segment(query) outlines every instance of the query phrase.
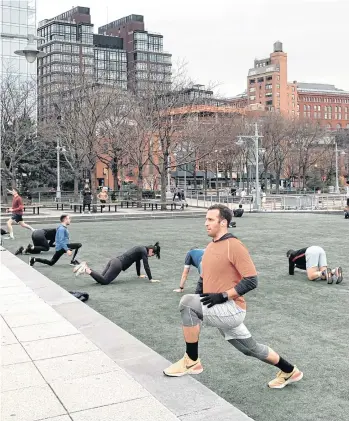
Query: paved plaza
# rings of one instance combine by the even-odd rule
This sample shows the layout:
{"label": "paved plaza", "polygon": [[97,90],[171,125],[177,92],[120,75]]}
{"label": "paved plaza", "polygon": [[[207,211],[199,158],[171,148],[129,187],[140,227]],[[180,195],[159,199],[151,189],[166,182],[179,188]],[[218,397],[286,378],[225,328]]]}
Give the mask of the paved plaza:
{"label": "paved plaza", "polygon": [[[168,411],[167,415],[186,420],[203,419],[193,415],[184,417],[190,402],[202,412],[206,406],[200,404],[200,395],[189,380],[198,385],[197,380],[256,421],[280,421],[347,420],[349,403],[347,391],[349,370],[348,350],[349,300],[348,223],[341,215],[289,214],[268,214],[246,214],[242,219],[236,219],[238,227],[231,231],[247,245],[259,273],[259,288],[247,295],[248,309],[246,323],[256,340],[269,345],[304,371],[304,380],[281,391],[269,390],[266,385],[276,374],[275,368],[239,354],[215,329],[203,329],[200,340],[199,351],[205,371],[195,378],[163,379],[162,370],[166,365],[165,360],[175,361],[182,356],[184,349],[178,310],[179,296],[171,291],[178,286],[186,252],[192,247],[204,247],[209,241],[204,228],[204,218],[110,221],[72,224],[70,228],[71,240],[84,243],[78,260],[87,260],[92,268],[100,271],[110,258],[137,244],[161,243],[161,260],[151,259],[150,264],[155,279],[161,279],[161,284],[149,284],[137,278],[134,267],[120,275],[120,279],[108,286],[97,285],[87,276],[74,277],[68,259],[64,257],[52,268],[37,264],[30,272],[35,274],[37,270],[65,289],[85,291],[91,295],[87,305],[77,302],[78,308],[93,309],[114,323],[118,333],[107,340],[114,356],[115,371],[122,369],[147,393],[131,399],[154,399]],[[326,250],[330,266],[342,265],[345,279],[341,285],[308,282],[304,273],[297,271],[294,277],[288,276],[288,264],[285,254],[288,249],[305,247],[318,244]],[[47,383],[68,381],[56,366],[47,365],[45,370],[32,359]],[[15,226],[16,240],[4,244],[11,252],[30,241],[30,233]],[[84,323],[84,316],[68,311],[69,303],[60,303],[60,295],[54,299],[55,305],[66,305],[67,314],[80,320],[75,335],[89,333],[89,322]],[[128,342],[127,332],[137,338],[148,351],[142,354]],[[186,292],[193,292],[198,276],[193,270],[187,284]],[[90,364],[87,358],[80,368],[79,377],[89,377]],[[208,411],[207,418],[239,420],[242,414],[221,418]],[[82,411],[91,411],[90,417],[72,419],[95,420],[93,410],[84,407]],[[97,353],[82,342],[83,354]],[[103,342],[106,331],[98,330],[98,341]],[[170,404],[182,402],[183,407],[177,412]],[[111,395],[114,400],[120,395],[115,384]],[[211,412],[215,405],[212,400],[207,406]],[[46,223],[35,228],[53,226]],[[22,261],[27,262],[27,256],[21,256]],[[169,398],[158,397],[160,392]],[[35,283],[35,276],[31,275],[30,279]],[[172,394],[171,387],[178,388]],[[104,420],[115,419],[105,416]],[[129,420],[139,420],[135,416]]]}

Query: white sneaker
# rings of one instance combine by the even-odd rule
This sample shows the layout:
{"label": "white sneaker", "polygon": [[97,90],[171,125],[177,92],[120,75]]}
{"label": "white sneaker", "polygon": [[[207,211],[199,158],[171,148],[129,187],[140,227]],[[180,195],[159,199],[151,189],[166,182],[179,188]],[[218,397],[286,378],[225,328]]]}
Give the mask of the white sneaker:
{"label": "white sneaker", "polygon": [[75,274],[75,276],[77,276],[85,272],[85,271],[87,267],[87,263],[85,262],[81,262],[80,264],[75,266],[73,270],[73,271]]}
{"label": "white sneaker", "polygon": [[16,239],[15,238],[13,234],[10,234],[9,238],[12,240]]}

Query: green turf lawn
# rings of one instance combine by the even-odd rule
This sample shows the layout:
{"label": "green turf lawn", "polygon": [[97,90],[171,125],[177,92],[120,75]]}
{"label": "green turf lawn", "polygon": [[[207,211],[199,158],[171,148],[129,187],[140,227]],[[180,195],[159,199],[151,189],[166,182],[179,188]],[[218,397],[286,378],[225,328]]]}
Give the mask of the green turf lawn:
{"label": "green turf lawn", "polygon": [[[246,214],[242,219],[236,219],[238,227],[232,230],[248,247],[259,273],[259,288],[247,295],[248,310],[245,322],[257,341],[267,344],[304,371],[304,380],[283,390],[271,390],[266,387],[267,382],[273,378],[277,370],[270,366],[241,354],[222,338],[218,331],[209,327],[202,331],[199,348],[205,371],[196,378],[257,421],[347,421],[349,416],[349,270],[348,253],[349,223],[342,215],[270,214]],[[78,260],[86,260],[94,270],[101,270],[110,258],[137,244],[145,245],[160,241],[162,248],[160,261],[152,257],[150,264],[154,278],[162,280],[161,284],[150,284],[137,277],[133,266],[115,282],[108,286],[99,286],[88,276],[74,277],[65,256],[52,268],[37,264],[35,268],[65,288],[86,291],[90,294],[89,305],[132,334],[169,360],[174,361],[182,357],[184,350],[178,309],[179,295],[171,291],[178,286],[186,252],[193,246],[204,247],[209,241],[204,228],[204,218],[191,219],[131,221],[71,224],[70,230],[72,242],[80,241],[84,244]],[[304,272],[299,271],[292,277],[288,275],[288,262],[284,254],[290,248],[318,245],[326,250],[330,267],[340,264],[348,278],[340,285],[307,282]],[[15,226],[16,241],[5,243],[12,252],[21,244],[29,242],[30,232]],[[192,270],[185,292],[193,292],[197,279],[196,271]],[[183,390],[183,399],[190,399]],[[162,376],[161,370],[153,376]],[[180,382],[180,378],[172,380]]]}

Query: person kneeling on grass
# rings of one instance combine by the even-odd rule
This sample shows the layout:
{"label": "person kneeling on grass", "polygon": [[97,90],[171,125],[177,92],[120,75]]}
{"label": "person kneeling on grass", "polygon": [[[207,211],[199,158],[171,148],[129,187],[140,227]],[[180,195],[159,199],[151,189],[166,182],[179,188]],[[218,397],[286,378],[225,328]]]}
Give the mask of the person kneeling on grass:
{"label": "person kneeling on grass", "polygon": [[55,247],[56,229],[54,228],[52,229],[37,229],[32,233],[32,237],[33,245],[29,244],[25,249],[22,245],[15,253],[15,255],[28,254],[39,254],[42,252],[49,251],[50,247]]}
{"label": "person kneeling on grass", "polygon": [[153,280],[148,261],[148,257],[155,256],[160,260],[160,248],[159,241],[152,246],[136,246],[117,257],[110,260],[101,274],[96,272],[88,267],[87,262],[83,262],[72,270],[77,276],[83,273],[90,275],[95,281],[102,285],[108,285],[117,278],[121,271],[125,271],[136,262],[136,270],[138,277],[145,278],[145,275],[141,275],[140,270],[141,266],[140,262],[143,261],[143,266],[149,281],[153,283],[161,281],[157,280]]}
{"label": "person kneeling on grass", "polygon": [[342,268],[338,267],[332,270],[328,267],[326,254],[323,248],[316,246],[309,247],[297,250],[288,250],[286,255],[289,260],[289,274],[294,276],[294,269],[295,267],[306,271],[309,280],[313,281],[322,280],[326,280],[328,284],[332,284],[334,282],[338,284],[342,282],[343,279]]}

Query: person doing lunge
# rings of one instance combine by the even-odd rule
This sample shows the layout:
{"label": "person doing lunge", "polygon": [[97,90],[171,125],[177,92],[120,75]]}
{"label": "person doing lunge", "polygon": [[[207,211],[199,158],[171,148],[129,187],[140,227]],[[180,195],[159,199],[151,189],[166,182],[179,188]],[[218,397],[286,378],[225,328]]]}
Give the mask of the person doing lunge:
{"label": "person doing lunge", "polygon": [[[59,218],[61,223],[57,229],[55,239],[55,247],[56,251],[51,260],[38,258],[36,257],[31,257],[29,261],[30,266],[34,266],[35,263],[42,263],[47,265],[52,266],[65,254],[72,257],[70,265],[74,266],[80,264],[76,259],[77,254],[82,245],[81,243],[69,243],[69,232],[67,228],[71,224],[70,215],[63,215]],[[74,249],[74,254],[72,253]]]}
{"label": "person doing lunge", "polygon": [[[232,216],[230,209],[222,205],[214,205],[209,208],[206,217],[206,227],[208,234],[213,240],[206,248],[202,261],[203,290],[201,294],[188,294],[183,296],[179,304],[186,347],[186,351],[184,357],[164,370],[164,375],[178,377],[188,374],[199,374],[204,370],[198,355],[198,348],[199,336],[202,323],[219,329],[224,338],[238,350],[247,356],[253,357],[280,369],[275,378],[268,383],[268,387],[280,389],[291,383],[297,382],[302,379],[303,373],[295,366],[287,361],[269,347],[256,341],[251,335],[244,323],[246,312],[245,294],[257,287],[257,272],[246,247],[234,236],[228,233],[228,229]],[[224,368],[229,370],[229,366]]]}

